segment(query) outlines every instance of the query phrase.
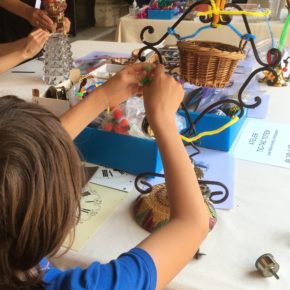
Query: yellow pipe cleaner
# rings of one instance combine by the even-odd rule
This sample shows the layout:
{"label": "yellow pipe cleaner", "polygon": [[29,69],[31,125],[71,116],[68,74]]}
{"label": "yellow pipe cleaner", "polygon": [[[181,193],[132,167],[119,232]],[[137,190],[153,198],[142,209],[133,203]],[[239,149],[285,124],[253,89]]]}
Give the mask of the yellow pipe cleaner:
{"label": "yellow pipe cleaner", "polygon": [[234,124],[239,120],[239,117],[237,116],[232,117],[232,120],[227,123],[219,128],[211,131],[208,131],[202,132],[195,136],[190,138],[186,137],[182,135],[180,135],[182,140],[188,143],[190,143],[198,140],[205,136],[208,136],[215,135],[223,131]]}
{"label": "yellow pipe cleaner", "polygon": [[270,13],[271,15],[271,10],[268,9],[262,12],[260,11],[252,11],[254,12],[248,11],[244,11],[234,10],[236,11],[228,10],[221,10],[217,7],[215,2],[214,0],[210,0],[212,8],[213,9],[210,9],[206,12],[199,12],[198,11],[197,16],[205,16],[209,15],[212,16],[212,14],[217,15],[239,15],[254,16],[259,17],[268,16]]}

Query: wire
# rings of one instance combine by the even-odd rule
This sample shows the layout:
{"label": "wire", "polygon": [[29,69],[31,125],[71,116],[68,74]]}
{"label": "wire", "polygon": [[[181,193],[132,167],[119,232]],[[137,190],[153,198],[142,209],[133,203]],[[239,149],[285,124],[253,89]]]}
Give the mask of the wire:
{"label": "wire", "polygon": [[203,137],[208,136],[215,135],[223,131],[236,123],[239,119],[239,117],[238,116],[234,116],[231,121],[230,121],[219,128],[211,131],[206,131],[202,132],[197,135],[193,137],[189,138],[183,135],[180,135],[182,140],[189,143],[192,142],[196,141],[202,138]]}

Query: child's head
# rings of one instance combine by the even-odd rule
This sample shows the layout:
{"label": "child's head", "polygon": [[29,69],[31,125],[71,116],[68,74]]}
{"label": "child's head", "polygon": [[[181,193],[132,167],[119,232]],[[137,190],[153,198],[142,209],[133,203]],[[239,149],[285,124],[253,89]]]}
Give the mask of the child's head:
{"label": "child's head", "polygon": [[[15,286],[29,284],[35,281],[35,274],[38,270],[36,266],[42,258],[56,252],[77,221],[79,213],[80,196],[83,179],[80,159],[71,139],[58,120],[53,114],[33,103],[27,103],[13,96],[0,98],[0,289],[3,284]],[[40,281],[41,277],[37,277],[36,281]],[[23,279],[26,283],[22,283]]]}

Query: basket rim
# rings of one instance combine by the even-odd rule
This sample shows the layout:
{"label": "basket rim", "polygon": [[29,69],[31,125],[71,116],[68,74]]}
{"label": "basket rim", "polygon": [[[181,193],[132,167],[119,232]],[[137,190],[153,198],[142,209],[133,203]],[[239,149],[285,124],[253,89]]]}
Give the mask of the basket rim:
{"label": "basket rim", "polygon": [[[193,54],[207,56],[212,57],[210,56],[221,57],[226,58],[234,60],[238,60],[242,59],[246,57],[245,51],[240,50],[238,47],[230,44],[219,42],[210,41],[194,40],[187,40],[183,41],[178,41],[177,43],[178,49],[179,47],[180,52],[190,52]],[[202,43],[214,44],[229,47],[235,50],[236,51],[231,51],[221,50],[217,48],[202,47],[198,45]]]}

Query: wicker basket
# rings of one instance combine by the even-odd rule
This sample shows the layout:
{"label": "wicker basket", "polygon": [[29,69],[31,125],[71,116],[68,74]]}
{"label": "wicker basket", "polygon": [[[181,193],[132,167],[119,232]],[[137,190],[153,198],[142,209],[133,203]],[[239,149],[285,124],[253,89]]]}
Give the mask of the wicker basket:
{"label": "wicker basket", "polygon": [[245,57],[245,53],[240,48],[230,45],[216,42],[204,41],[181,41],[177,43],[180,53],[180,70],[181,78],[186,81],[202,87],[223,88],[228,84],[239,60],[243,59]]}

